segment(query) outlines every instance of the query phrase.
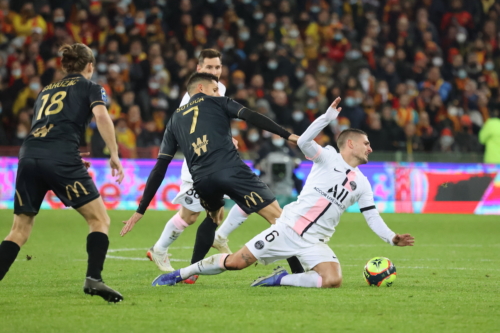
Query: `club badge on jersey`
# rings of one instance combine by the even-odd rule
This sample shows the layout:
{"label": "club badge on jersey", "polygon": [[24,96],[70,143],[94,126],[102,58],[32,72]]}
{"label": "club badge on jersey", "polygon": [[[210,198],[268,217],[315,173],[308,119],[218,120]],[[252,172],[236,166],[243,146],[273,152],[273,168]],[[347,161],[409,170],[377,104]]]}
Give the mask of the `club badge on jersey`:
{"label": "club badge on jersey", "polygon": [[104,103],[107,104],[108,102],[108,98],[106,93],[104,89],[104,88],[101,87],[101,96]]}

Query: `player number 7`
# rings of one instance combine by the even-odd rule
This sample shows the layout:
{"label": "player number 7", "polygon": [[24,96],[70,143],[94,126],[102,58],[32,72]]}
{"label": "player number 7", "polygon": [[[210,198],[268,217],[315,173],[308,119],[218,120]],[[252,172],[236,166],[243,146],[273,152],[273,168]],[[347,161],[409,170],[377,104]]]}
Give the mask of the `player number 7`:
{"label": "player number 7", "polygon": [[191,127],[190,132],[191,135],[193,132],[194,134],[197,123],[197,120],[199,112],[199,110],[198,106],[195,106],[191,108],[184,112],[183,111],[183,115],[185,115],[189,113],[194,110],[193,118]]}

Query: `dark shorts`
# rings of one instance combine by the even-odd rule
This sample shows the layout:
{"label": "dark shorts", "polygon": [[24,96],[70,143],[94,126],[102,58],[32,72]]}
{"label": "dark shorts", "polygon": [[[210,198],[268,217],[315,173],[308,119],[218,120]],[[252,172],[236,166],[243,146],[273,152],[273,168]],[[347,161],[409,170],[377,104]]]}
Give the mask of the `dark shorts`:
{"label": "dark shorts", "polygon": [[194,188],[200,197],[201,205],[209,211],[215,211],[224,206],[224,194],[229,196],[245,213],[249,214],[257,212],[270,204],[276,200],[275,196],[265,183],[264,183],[253,173],[247,165],[239,167],[234,167],[221,170],[204,177],[198,181],[194,181]]}
{"label": "dark shorts", "polygon": [[63,203],[74,208],[78,208],[99,197],[99,193],[91,177],[82,163],[66,163],[47,159],[23,158],[19,160],[16,181],[16,188],[14,208],[14,213],[19,214],[26,213],[37,214],[47,191],[52,190]]}

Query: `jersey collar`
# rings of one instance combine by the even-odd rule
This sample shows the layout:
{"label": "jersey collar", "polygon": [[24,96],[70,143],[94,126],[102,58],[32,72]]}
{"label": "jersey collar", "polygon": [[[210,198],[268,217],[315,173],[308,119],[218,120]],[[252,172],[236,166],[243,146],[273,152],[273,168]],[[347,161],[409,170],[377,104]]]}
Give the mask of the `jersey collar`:
{"label": "jersey collar", "polygon": [[79,73],[71,73],[73,74],[69,74],[65,76],[65,78],[78,77],[78,76],[83,77],[83,75]]}
{"label": "jersey collar", "polygon": [[207,95],[201,92],[199,93],[198,93],[190,97],[190,101],[191,100],[197,97],[202,96],[204,96]]}

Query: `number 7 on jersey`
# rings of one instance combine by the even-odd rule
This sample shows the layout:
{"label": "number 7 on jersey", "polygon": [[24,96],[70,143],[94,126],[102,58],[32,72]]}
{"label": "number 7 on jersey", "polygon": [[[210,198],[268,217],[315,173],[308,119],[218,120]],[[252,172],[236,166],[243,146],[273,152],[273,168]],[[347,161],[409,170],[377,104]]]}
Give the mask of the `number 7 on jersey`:
{"label": "number 7 on jersey", "polygon": [[192,123],[190,131],[190,134],[194,133],[196,128],[198,115],[199,114],[199,110],[198,106],[195,106],[191,108],[184,112],[183,113],[184,116],[192,111],[194,111]]}

